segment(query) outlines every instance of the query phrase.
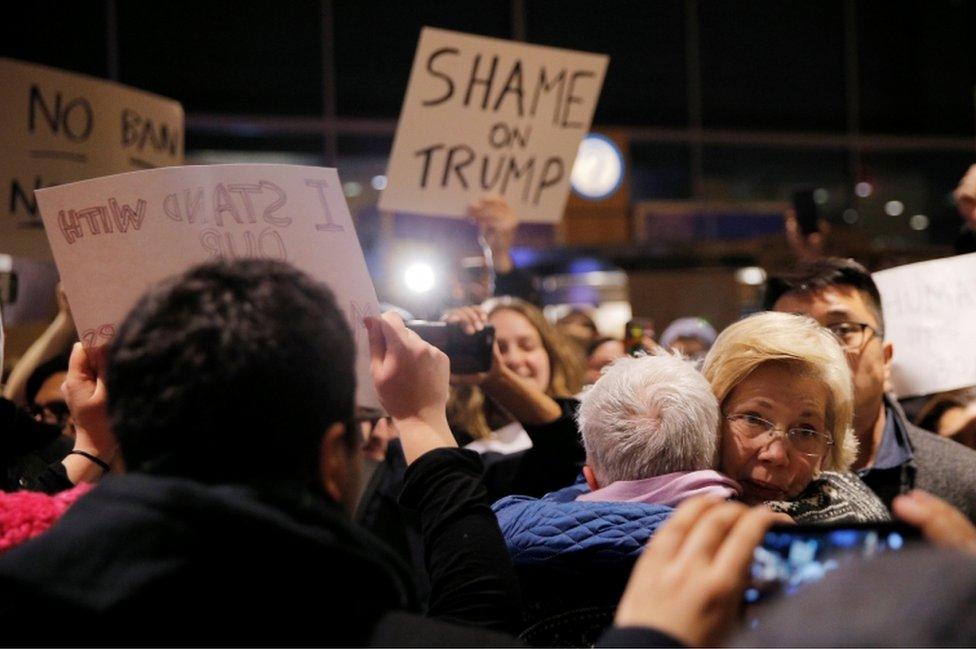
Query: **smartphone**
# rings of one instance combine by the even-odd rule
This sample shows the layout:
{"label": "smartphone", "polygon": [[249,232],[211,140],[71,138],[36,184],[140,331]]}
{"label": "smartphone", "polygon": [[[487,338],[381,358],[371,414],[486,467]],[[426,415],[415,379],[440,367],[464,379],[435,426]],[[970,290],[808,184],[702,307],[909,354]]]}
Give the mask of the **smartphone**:
{"label": "smartphone", "polygon": [[625,327],[624,344],[626,354],[633,355],[639,351],[650,352],[644,343],[645,335],[653,339],[654,331],[654,325],[653,321],[647,318],[636,318],[627,322]]}
{"label": "smartphone", "polygon": [[763,602],[775,598],[793,595],[832,572],[884,553],[899,551],[920,541],[920,534],[917,528],[901,523],[867,523],[834,525],[776,525],[767,532],[761,545],[756,548],[750,572],[751,582],[744,594],[747,624],[754,627],[758,623]]}
{"label": "smartphone", "polygon": [[793,207],[799,229],[805,235],[813,234],[819,231],[819,224],[820,218],[819,209],[814,197],[814,188],[804,188],[798,190],[793,193]]}
{"label": "smartphone", "polygon": [[434,322],[415,320],[405,323],[423,339],[444,352],[449,357],[451,374],[474,374],[488,371],[492,365],[495,330],[493,326],[487,325],[482,330],[470,335],[465,333],[459,323]]}

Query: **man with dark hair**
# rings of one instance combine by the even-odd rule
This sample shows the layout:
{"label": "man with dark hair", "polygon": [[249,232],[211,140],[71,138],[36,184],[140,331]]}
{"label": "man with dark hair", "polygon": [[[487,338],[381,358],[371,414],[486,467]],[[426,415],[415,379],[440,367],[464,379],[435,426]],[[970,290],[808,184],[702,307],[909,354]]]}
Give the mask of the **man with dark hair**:
{"label": "man with dark hair", "polygon": [[213,482],[250,476],[268,480],[295,479],[313,482],[318,474],[318,453],[323,430],[353,417],[355,385],[351,372],[355,351],[351,333],[330,292],[307,276],[286,265],[254,262],[236,265],[211,265],[198,267],[149,291],[135,306],[111,345],[107,379],[112,429],[122,448],[128,470],[183,476]]}
{"label": "man with dark hair", "polygon": [[765,308],[778,311],[807,314],[835,333],[845,350],[852,370],[855,393],[854,427],[859,443],[858,458],[852,467],[889,507],[895,496],[917,486],[942,497],[960,509],[972,520],[976,520],[976,451],[916,427],[909,422],[895,400],[884,393],[894,351],[892,343],[884,341],[884,322],[880,295],[869,271],[851,259],[825,258],[799,266],[793,274],[768,279],[765,297]]}
{"label": "man with dark hair", "polygon": [[[80,428],[114,429],[128,474],[108,477],[68,511],[52,530],[0,558],[0,620],[7,642],[87,644],[364,644],[371,642],[494,644],[512,641],[488,629],[514,629],[519,610],[514,575],[481,481],[481,463],[475,454],[455,448],[445,416],[449,369],[446,355],[425,343],[393,314],[368,320],[373,376],[380,398],[399,430],[409,468],[400,502],[419,516],[432,588],[427,619],[409,612],[420,609],[407,572],[385,545],[352,524],[346,513],[358,494],[361,437],[354,422],[354,338],[329,289],[282,262],[251,260],[203,264],[150,290],[128,314],[109,350],[106,384],[93,371],[89,389],[65,392]],[[443,621],[480,626],[473,630]]]}

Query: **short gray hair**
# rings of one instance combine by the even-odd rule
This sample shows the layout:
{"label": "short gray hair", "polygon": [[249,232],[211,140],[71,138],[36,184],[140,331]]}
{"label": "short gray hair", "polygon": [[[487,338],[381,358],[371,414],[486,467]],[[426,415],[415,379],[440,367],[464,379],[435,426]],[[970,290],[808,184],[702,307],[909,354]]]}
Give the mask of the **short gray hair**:
{"label": "short gray hair", "polygon": [[639,357],[624,357],[607,366],[599,380],[582,395],[577,418],[589,465],[602,487],[619,480],[638,480],[674,472],[711,469],[717,466],[719,406],[709,384],[691,362],[674,355],[662,354]]}

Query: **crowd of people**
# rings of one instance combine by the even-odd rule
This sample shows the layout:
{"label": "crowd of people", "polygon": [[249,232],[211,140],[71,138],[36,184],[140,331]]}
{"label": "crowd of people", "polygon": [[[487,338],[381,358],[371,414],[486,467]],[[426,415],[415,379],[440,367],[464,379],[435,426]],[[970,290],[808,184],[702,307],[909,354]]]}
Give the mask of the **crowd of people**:
{"label": "crowd of people", "polygon": [[[877,286],[855,260],[817,257],[767,281],[764,309],[717,332],[706,320],[689,316],[633,342],[602,334],[584,311],[550,324],[534,301],[531,279],[510,263],[513,220],[505,203],[486,198],[471,207],[494,264],[485,301],[451,309],[442,318],[470,335],[493,327],[492,361],[485,373],[459,374],[443,351],[426,342],[394,312],[366,318],[371,378],[384,410],[357,408],[354,336],[330,289],[282,261],[213,261],[149,288],[105,348],[75,344],[70,308],[62,295],[58,316],[9,375],[0,404],[0,451],[4,480],[0,503],[0,617],[9,643],[642,646],[862,644],[964,644],[976,642],[968,596],[976,584],[976,451],[967,447],[970,397],[963,391],[923,408],[915,425],[890,391],[891,346]],[[894,520],[915,526],[928,543],[833,575],[797,597],[769,603],[758,629],[742,623],[741,613],[754,551],[772,525],[885,523]]]}

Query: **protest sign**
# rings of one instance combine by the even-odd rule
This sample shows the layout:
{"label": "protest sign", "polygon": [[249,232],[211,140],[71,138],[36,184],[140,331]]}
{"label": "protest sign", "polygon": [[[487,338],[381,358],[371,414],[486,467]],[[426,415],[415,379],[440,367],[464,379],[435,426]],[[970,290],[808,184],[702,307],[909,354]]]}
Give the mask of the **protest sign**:
{"label": "protest sign", "polygon": [[0,253],[50,259],[50,252],[34,197],[34,190],[73,181],[127,171],[179,164],[183,161],[184,113],[178,102],[111,82],[43,66],[0,57],[0,123],[4,136],[0,149],[0,182],[3,189],[3,199],[0,205]]}
{"label": "protest sign", "polygon": [[885,320],[885,339],[893,343],[892,386],[899,397],[915,396],[976,385],[976,253],[906,265],[874,273],[873,277],[881,293]]}
{"label": "protest sign", "polygon": [[526,44],[429,28],[421,32],[387,172],[387,185],[380,198],[380,209],[463,218],[467,205],[488,192],[504,197],[524,222],[556,222],[561,219],[569,191],[569,178],[581,140],[590,126],[608,62],[608,56]]}
{"label": "protest sign", "polygon": [[195,264],[215,258],[261,257],[285,260],[331,287],[354,332],[357,351],[358,405],[380,407],[369,374],[368,340],[362,317],[379,314],[376,296],[335,169],[286,165],[242,164],[228,165],[173,167],[121,174],[39,190],[36,199],[82,342],[90,347],[107,343],[139,296],[152,285]]}

